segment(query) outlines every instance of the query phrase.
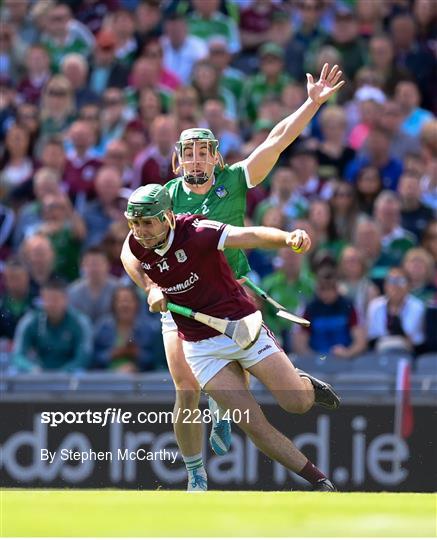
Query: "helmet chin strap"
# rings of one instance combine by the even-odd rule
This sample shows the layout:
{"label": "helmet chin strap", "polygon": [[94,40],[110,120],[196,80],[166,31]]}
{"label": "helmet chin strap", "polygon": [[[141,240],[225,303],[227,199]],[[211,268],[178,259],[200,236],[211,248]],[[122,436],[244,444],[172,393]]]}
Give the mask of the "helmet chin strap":
{"label": "helmet chin strap", "polygon": [[210,174],[212,175],[208,177],[206,176],[208,175],[204,174],[200,177],[193,175],[188,174],[184,174],[184,181],[191,185],[202,185],[206,183],[212,178],[213,174]]}

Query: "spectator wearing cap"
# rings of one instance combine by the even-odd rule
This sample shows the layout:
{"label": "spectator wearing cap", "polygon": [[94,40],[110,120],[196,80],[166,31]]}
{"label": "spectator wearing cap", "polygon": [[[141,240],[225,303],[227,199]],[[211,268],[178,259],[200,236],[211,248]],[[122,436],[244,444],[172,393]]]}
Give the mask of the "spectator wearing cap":
{"label": "spectator wearing cap", "polygon": [[92,247],[85,251],[81,260],[81,277],[69,285],[67,290],[70,304],[76,310],[84,314],[89,318],[94,326],[99,318],[110,313],[113,294],[117,287],[118,280],[109,275],[109,262],[105,253],[98,247]]}
{"label": "spectator wearing cap", "polygon": [[198,61],[203,59],[207,56],[208,52],[207,46],[203,40],[193,35],[188,35],[187,23],[185,16],[176,12],[172,12],[169,16],[165,18],[164,27],[164,34],[160,39],[163,55],[163,66],[168,70],[176,75],[184,85],[189,83],[193,67]]}
{"label": "spectator wearing cap", "polygon": [[389,272],[384,283],[384,295],[376,298],[370,302],[367,313],[367,333],[370,344],[379,351],[393,349],[404,349],[413,351],[424,342],[424,322],[425,306],[421,301],[410,294],[410,285],[407,275],[401,267],[392,267]]}
{"label": "spectator wearing cap", "polygon": [[230,65],[232,60],[232,55],[230,54],[227,41],[223,37],[217,36],[210,39],[208,43],[208,61],[216,68],[220,75],[219,85],[231,92],[234,96],[238,103],[241,98],[244,82],[244,76],[243,72]]}
{"label": "spectator wearing cap", "polygon": [[323,264],[316,273],[316,289],[315,296],[305,307],[303,316],[311,321],[312,325],[308,328],[299,327],[294,335],[293,346],[296,353],[302,355],[310,355],[331,354],[341,358],[350,359],[361,353],[366,349],[367,343],[364,329],[359,323],[356,311],[351,300],[340,293],[335,268]]}
{"label": "spectator wearing cap", "polygon": [[377,125],[371,130],[367,139],[366,150],[366,155],[359,155],[347,165],[345,172],[345,178],[349,181],[355,183],[359,173],[364,167],[373,166],[377,168],[381,177],[384,189],[396,190],[400,176],[403,170],[403,165],[401,161],[395,158],[390,154],[391,138],[389,133],[384,129]]}
{"label": "spectator wearing cap", "polygon": [[434,218],[434,213],[432,209],[423,204],[420,200],[421,196],[420,177],[412,172],[405,171],[400,178],[398,190],[401,200],[402,205],[401,216],[401,223],[404,228],[412,233],[420,240],[427,225]]}
{"label": "spectator wearing cap", "polygon": [[83,315],[70,308],[68,304],[68,297],[64,283],[58,279],[53,279],[44,285],[41,292],[42,300],[42,308],[29,312],[19,321],[14,338],[14,346],[12,354],[12,362],[17,370],[23,372],[56,371],[74,372],[87,369],[91,359],[92,345],[91,325],[89,320]]}
{"label": "spectator wearing cap", "polygon": [[374,211],[374,217],[377,224],[380,228],[382,236],[381,238],[382,252],[387,254],[399,265],[406,252],[417,244],[417,240],[416,236],[401,226],[401,201],[399,195],[393,191],[385,190],[379,194],[375,202]]}
{"label": "spectator wearing cap", "polygon": [[384,93],[379,89],[368,85],[364,85],[355,92],[354,101],[358,103],[360,120],[352,129],[348,138],[348,143],[350,147],[357,151],[361,149],[365,143],[368,136],[372,128],[377,125],[378,120],[381,116],[381,108],[386,99]]}
{"label": "spectator wearing cap", "polygon": [[0,295],[0,309],[1,313],[0,322],[0,339],[5,338],[9,341],[13,340],[14,333],[19,320],[31,306],[31,298],[29,282],[29,275],[27,270],[23,263],[17,258],[9,258],[6,262],[3,271],[4,290]]}
{"label": "spectator wearing cap", "polygon": [[139,155],[134,164],[134,186],[136,187],[150,183],[160,183],[163,185],[176,176],[172,166],[172,160],[174,149],[174,143],[177,138],[177,134],[175,121],[173,117],[168,115],[160,115],[154,121],[151,130],[152,143]]}
{"label": "spectator wearing cap", "polygon": [[77,53],[69,53],[62,58],[61,65],[61,72],[69,81],[75,94],[75,99],[76,109],[80,109],[84,105],[90,103],[97,103],[99,100],[99,96],[93,91],[88,88],[87,84],[88,72],[89,68],[87,60],[81,55]]}
{"label": "spectator wearing cap", "polygon": [[344,5],[339,5],[336,9],[333,31],[331,36],[326,39],[323,45],[333,46],[341,55],[341,63],[342,69],[348,78],[352,80],[359,69],[365,64],[366,58],[366,48],[358,33],[358,24],[354,12],[348,7]]}
{"label": "spectator wearing cap", "polygon": [[417,24],[413,17],[410,13],[405,12],[395,15],[390,22],[390,32],[394,47],[395,53],[395,64],[400,68],[404,68],[411,74],[421,91],[424,99],[424,103],[427,108],[432,108],[435,104],[435,84],[436,62],[435,55],[428,46],[424,46],[417,41]]}
{"label": "spectator wearing cap", "polygon": [[123,206],[125,206],[125,202],[121,197],[122,180],[119,170],[113,167],[102,166],[96,174],[94,183],[95,185],[96,198],[86,203],[84,208],[82,214],[87,230],[87,234],[84,240],[83,245],[84,249],[98,245],[101,243],[113,221],[118,221],[123,219]]}
{"label": "spectator wearing cap", "polygon": [[260,72],[252,76],[246,80],[243,90],[242,105],[243,114],[250,122],[254,122],[257,118],[258,114],[258,108],[264,99],[268,96],[277,96],[279,99],[284,88],[290,81],[289,76],[284,73],[284,53],[282,48],[274,43],[266,43],[259,49],[260,65]]}
{"label": "spectator wearing cap", "polygon": [[19,99],[27,103],[38,104],[43,88],[50,78],[51,74],[50,69],[50,59],[46,49],[38,43],[29,47],[26,52],[25,61],[25,75],[21,80],[17,87],[17,91]]}
{"label": "spectator wearing cap", "polygon": [[395,92],[395,100],[401,108],[403,118],[401,126],[401,130],[408,135],[414,137],[418,137],[423,126],[428,122],[434,119],[434,117],[432,113],[420,107],[420,94],[419,89],[416,83],[412,81],[405,80],[400,82],[396,85]]}
{"label": "spectator wearing cap", "polygon": [[121,88],[126,87],[128,82],[129,68],[116,59],[115,54],[117,40],[115,35],[110,29],[103,29],[97,34],[96,41],[96,45],[92,53],[90,64],[88,84],[90,89],[97,94],[101,95],[105,89],[110,87]]}
{"label": "spectator wearing cap", "polygon": [[[41,43],[45,46],[50,56],[52,71],[57,72],[64,56],[70,53],[78,53],[86,57],[89,55],[94,44],[94,39],[92,35],[88,39],[81,33],[77,32],[77,26],[79,22],[73,19],[70,7],[64,3],[58,3],[49,8],[47,15],[44,20],[44,33],[41,39]],[[82,24],[81,26],[90,34],[88,30]]]}
{"label": "spectator wearing cap", "polygon": [[230,54],[235,54],[239,52],[241,48],[238,27],[233,19],[219,11],[220,4],[220,0],[211,0],[207,1],[201,0],[192,0],[194,11],[187,16],[188,24],[189,34],[200,38],[206,42],[213,36],[222,36],[228,41]]}

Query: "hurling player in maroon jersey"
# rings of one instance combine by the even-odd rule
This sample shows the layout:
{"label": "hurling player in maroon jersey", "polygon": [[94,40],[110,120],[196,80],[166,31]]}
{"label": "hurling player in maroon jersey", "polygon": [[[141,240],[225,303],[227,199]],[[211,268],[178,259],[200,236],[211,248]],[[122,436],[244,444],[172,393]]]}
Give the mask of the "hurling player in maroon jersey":
{"label": "hurling player in maroon jersey", "polygon": [[[175,216],[171,209],[171,198],[165,187],[157,184],[150,184],[136,190],[129,199],[126,214],[131,230],[124,244],[121,257],[127,273],[140,287],[144,287],[144,272],[164,291],[160,310],[165,312],[167,299],[201,312],[222,318],[239,319],[257,310],[235,278],[223,254],[223,249],[278,248],[287,246],[300,253],[308,251],[312,242],[304,230],[288,232],[266,227],[237,227],[206,219],[202,216]],[[317,402],[333,410],[339,406],[339,399],[330,386],[308,375],[299,374],[277,343],[272,333],[264,326],[256,343],[249,350],[242,350],[228,337],[196,321],[174,315],[186,358],[199,384],[224,409],[231,411],[247,411],[238,423],[241,428],[261,451],[310,482],[316,490],[334,491],[333,484],[291,442],[268,422],[246,385],[242,367],[263,383],[271,392],[281,407],[290,412],[305,413]]]}

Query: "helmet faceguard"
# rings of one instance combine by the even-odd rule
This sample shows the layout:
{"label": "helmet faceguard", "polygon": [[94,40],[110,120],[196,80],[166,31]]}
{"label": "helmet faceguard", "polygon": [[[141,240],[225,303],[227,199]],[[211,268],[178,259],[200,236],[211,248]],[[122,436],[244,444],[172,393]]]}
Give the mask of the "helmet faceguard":
{"label": "helmet faceguard", "polygon": [[166,242],[168,236],[169,230],[175,228],[175,218],[172,212],[172,204],[170,194],[166,188],[158,184],[149,184],[139,188],[133,192],[129,198],[127,205],[127,209],[124,214],[128,221],[129,226],[136,241],[146,249],[156,249],[162,247]]}
{"label": "helmet faceguard", "polygon": [[214,168],[217,163],[222,167],[224,166],[222,157],[218,150],[218,141],[209,129],[193,128],[183,131],[178,142],[175,144],[175,152],[173,155],[173,170],[176,175],[182,172],[185,182],[192,185],[203,185],[213,176]]}

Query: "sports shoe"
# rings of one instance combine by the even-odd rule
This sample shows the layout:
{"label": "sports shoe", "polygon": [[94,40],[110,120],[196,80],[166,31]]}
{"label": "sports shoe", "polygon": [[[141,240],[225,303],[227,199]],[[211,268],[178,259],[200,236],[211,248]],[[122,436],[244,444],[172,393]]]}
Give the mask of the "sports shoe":
{"label": "sports shoe", "polygon": [[207,478],[205,474],[201,474],[201,471],[195,470],[191,472],[190,471],[188,479],[187,492],[196,492],[207,491]]}
{"label": "sports shoe", "polygon": [[315,491],[328,492],[334,492],[338,490],[335,487],[329,479],[325,478],[325,479],[318,480],[313,486],[313,490]]}
{"label": "sports shoe", "polygon": [[311,382],[314,388],[315,394],[315,403],[329,409],[334,410],[338,408],[340,404],[340,399],[333,389],[331,385],[318,379],[307,373],[299,369],[297,369],[298,374],[302,377],[307,377]]}
{"label": "sports shoe", "polygon": [[221,417],[216,415],[218,410],[220,414],[220,409],[217,403],[209,396],[208,401],[209,410],[211,411],[212,421],[212,427],[209,441],[211,448],[215,454],[220,455],[226,454],[230,448],[232,440],[231,431],[231,421],[223,419],[216,420]]}

